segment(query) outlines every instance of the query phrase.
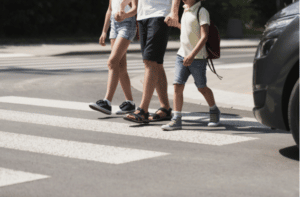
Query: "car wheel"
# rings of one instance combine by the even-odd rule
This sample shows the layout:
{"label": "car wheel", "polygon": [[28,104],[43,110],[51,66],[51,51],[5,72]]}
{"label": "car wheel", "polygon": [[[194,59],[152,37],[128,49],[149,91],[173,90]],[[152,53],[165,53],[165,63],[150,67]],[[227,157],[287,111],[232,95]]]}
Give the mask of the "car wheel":
{"label": "car wheel", "polygon": [[294,86],[294,88],[293,88],[289,102],[288,111],[288,117],[290,130],[297,145],[299,148],[299,78],[298,80]]}

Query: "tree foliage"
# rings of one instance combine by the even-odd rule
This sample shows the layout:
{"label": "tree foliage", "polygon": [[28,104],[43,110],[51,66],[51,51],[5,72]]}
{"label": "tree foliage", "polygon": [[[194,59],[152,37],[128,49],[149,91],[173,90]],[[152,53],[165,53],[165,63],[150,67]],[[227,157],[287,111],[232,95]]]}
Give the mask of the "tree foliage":
{"label": "tree foliage", "polygon": [[[45,0],[41,1],[31,0],[0,0],[0,37],[13,37],[44,36],[55,35],[59,36],[78,35],[100,35],[103,26],[105,15],[108,5],[108,0]],[[211,17],[220,29],[226,29],[229,18],[237,18],[246,23],[252,20],[257,25],[263,26],[269,18],[277,12],[276,4],[276,0],[208,0],[203,2],[203,6],[210,12]],[[282,4],[293,0],[281,0]],[[182,13],[182,6],[179,11]]]}

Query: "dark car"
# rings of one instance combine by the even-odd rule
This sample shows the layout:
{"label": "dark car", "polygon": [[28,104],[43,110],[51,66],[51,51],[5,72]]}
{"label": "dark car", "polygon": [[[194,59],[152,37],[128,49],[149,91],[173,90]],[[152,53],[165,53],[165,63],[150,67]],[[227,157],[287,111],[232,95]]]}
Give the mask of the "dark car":
{"label": "dark car", "polygon": [[293,135],[294,139],[299,147],[299,1],[297,1],[282,10],[276,14],[268,21],[260,43],[257,50],[254,62],[253,75],[253,93],[255,106],[253,110],[256,119],[261,123],[272,128],[290,131]]}

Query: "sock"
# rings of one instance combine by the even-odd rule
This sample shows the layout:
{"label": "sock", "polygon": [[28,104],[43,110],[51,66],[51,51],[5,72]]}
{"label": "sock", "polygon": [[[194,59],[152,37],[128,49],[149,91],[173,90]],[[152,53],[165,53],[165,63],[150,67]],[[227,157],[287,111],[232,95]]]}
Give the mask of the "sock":
{"label": "sock", "polygon": [[217,107],[215,104],[214,106],[210,107],[210,110],[214,110],[218,108]]}
{"label": "sock", "polygon": [[135,105],[135,103],[134,102],[130,100],[126,100],[126,102],[128,102],[133,105]]}
{"label": "sock", "polygon": [[103,100],[107,102],[109,106],[111,106],[111,102],[109,100],[105,99]]}
{"label": "sock", "polygon": [[182,115],[181,111],[174,111],[174,115],[172,119],[176,119],[178,117],[182,117]]}

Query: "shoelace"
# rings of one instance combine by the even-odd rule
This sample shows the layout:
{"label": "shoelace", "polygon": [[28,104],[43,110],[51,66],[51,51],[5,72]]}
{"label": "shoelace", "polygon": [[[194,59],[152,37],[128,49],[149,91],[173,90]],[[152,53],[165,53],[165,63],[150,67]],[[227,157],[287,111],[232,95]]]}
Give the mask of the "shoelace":
{"label": "shoelace", "polygon": [[119,106],[121,109],[127,105],[128,105],[128,102],[124,101],[126,102],[124,102]]}
{"label": "shoelace", "polygon": [[175,120],[173,120],[167,125],[171,126],[175,125],[177,121]]}
{"label": "shoelace", "polygon": [[215,123],[219,121],[218,118],[219,120],[218,115],[217,113],[211,113],[210,116],[210,122],[215,122]]}

